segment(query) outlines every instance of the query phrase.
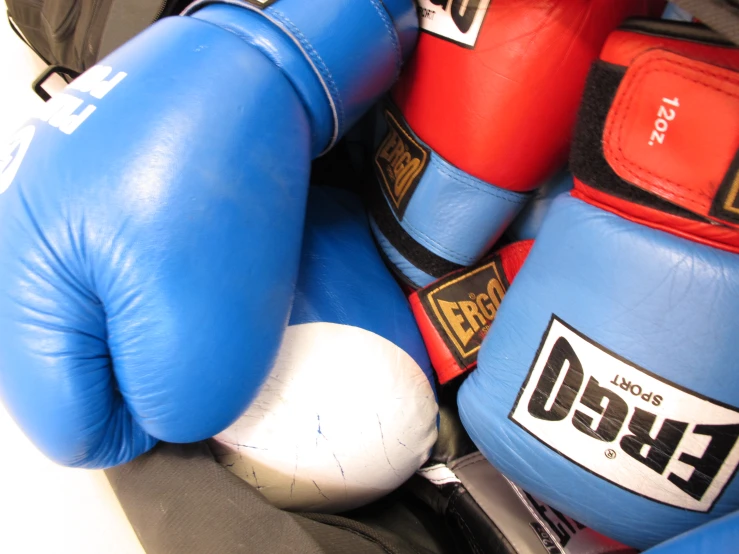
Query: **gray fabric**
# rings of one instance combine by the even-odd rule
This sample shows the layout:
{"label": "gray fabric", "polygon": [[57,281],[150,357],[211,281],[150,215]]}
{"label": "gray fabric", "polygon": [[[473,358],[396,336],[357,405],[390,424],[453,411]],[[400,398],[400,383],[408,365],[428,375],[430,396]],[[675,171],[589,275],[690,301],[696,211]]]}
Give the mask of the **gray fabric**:
{"label": "gray fabric", "polygon": [[515,492],[510,483],[478,452],[464,457],[448,465],[478,504],[501,531],[517,552],[528,554],[548,554],[547,550],[532,530],[530,525],[534,518]]}
{"label": "gray fabric", "polygon": [[112,0],[103,31],[101,36],[97,56],[99,60],[152,24],[162,13],[166,6],[166,0]]}
{"label": "gray fabric", "polygon": [[253,488],[217,463],[205,443],[178,445],[162,443],[146,454],[129,463],[106,471],[106,475],[141,543],[148,554],[294,553],[307,554],[418,554],[422,552],[389,533],[373,529],[361,523],[337,516],[292,514],[273,507]]}
{"label": "gray fabric", "polygon": [[686,10],[695,17],[739,46],[739,7],[735,2],[728,0],[672,0],[673,3]]}

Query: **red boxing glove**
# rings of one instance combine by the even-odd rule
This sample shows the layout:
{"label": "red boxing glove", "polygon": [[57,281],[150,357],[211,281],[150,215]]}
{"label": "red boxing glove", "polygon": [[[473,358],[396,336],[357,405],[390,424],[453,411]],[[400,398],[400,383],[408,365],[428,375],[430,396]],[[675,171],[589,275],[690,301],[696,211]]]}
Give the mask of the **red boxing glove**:
{"label": "red boxing glove", "polygon": [[653,0],[552,0],[534,2],[523,0],[419,0],[421,30],[417,50],[392,91],[391,98],[378,120],[378,145],[375,157],[376,186],[372,214],[373,231],[384,253],[401,278],[417,289],[455,270],[475,265],[492,247],[529,198],[530,193],[566,164],[571,135],[589,67],[598,55],[609,33],[630,15],[660,15],[665,2]]}

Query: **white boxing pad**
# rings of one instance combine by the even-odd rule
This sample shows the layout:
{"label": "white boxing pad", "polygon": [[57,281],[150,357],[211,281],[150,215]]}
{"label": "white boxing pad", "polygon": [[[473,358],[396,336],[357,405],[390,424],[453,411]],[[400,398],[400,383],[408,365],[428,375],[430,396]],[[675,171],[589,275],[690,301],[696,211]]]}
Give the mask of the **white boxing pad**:
{"label": "white boxing pad", "polygon": [[383,496],[400,486],[426,461],[437,438],[437,402],[429,379],[411,356],[387,339],[361,328],[324,322],[288,326],[274,368],[250,408],[230,427],[212,439],[211,446],[219,462],[255,487],[278,507],[303,511],[338,512],[359,507]]}

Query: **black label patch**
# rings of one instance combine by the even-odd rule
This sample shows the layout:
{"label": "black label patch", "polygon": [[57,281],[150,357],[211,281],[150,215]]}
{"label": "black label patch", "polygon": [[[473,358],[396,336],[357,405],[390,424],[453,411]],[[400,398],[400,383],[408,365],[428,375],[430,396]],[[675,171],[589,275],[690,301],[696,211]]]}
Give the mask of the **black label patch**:
{"label": "black label patch", "polygon": [[469,367],[477,362],[477,354],[509,286],[499,256],[495,256],[484,264],[473,269],[466,268],[451,274],[418,293],[422,305],[433,325],[462,369]]}
{"label": "black label patch", "polygon": [[733,478],[739,464],[739,410],[680,386],[648,371],[615,354],[552,315],[528,375],[508,418],[559,454],[593,474],[635,494],[666,505],[697,512],[709,512]]}
{"label": "black label patch", "polygon": [[248,3],[260,8],[265,8],[275,3],[278,0],[244,0]]}
{"label": "black label patch", "polygon": [[377,176],[381,183],[384,193],[397,217],[402,218],[408,203],[428,163],[430,156],[430,151],[418,142],[399,120],[401,116],[397,116],[388,109],[384,109],[384,114],[387,124],[387,134],[376,151],[375,164]]}
{"label": "black label patch", "polygon": [[738,150],[721,185],[715,197],[709,213],[713,217],[737,224],[739,224],[739,152]]}

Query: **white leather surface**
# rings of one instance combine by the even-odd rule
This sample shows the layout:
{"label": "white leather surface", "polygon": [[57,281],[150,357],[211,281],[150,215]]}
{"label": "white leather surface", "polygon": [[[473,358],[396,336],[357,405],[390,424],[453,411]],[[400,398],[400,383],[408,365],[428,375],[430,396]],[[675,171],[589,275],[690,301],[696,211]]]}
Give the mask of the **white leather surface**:
{"label": "white leather surface", "polygon": [[362,328],[325,322],[311,322],[287,327],[277,360],[258,396],[239,420],[214,439],[214,450],[221,463],[262,492],[274,505],[291,510],[337,512],[365,505],[398,488],[427,460],[437,437],[437,403],[428,377],[412,357],[391,341]]}
{"label": "white leather surface", "polygon": [[[139,554],[143,551],[103,473],[99,471],[74,470],[60,467],[47,460],[25,437],[0,403],[0,552],[12,554],[39,554],[43,553],[64,554]],[[0,143],[4,141],[41,101],[30,89],[30,84],[45,66],[16,36],[6,22],[4,8],[0,11]]]}

